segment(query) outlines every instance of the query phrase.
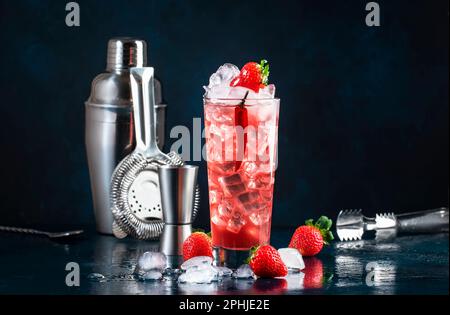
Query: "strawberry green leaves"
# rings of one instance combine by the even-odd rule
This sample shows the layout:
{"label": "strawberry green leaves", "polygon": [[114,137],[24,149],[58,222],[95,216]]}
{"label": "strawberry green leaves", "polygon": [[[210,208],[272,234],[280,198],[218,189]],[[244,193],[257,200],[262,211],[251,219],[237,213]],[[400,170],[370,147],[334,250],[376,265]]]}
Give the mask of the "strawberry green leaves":
{"label": "strawberry green leaves", "polygon": [[332,220],[325,216],[322,216],[317,220],[315,224],[312,219],[310,219],[305,221],[305,225],[315,227],[320,230],[321,236],[322,234],[324,244],[329,244],[334,238],[332,231],[330,230],[332,226]]}
{"label": "strawberry green leaves", "polygon": [[264,59],[262,59],[259,64],[261,69],[260,68],[261,76],[261,83],[265,85],[268,85],[269,75],[270,74],[268,61]]}

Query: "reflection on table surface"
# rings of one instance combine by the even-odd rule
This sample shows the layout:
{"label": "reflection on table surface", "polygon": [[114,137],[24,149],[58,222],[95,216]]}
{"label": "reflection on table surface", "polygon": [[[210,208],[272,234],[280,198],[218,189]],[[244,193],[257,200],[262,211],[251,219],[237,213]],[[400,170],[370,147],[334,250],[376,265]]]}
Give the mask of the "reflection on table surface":
{"label": "reflection on table surface", "polygon": [[[72,244],[55,243],[46,239],[6,234],[0,234],[0,251],[2,255],[2,270],[0,274],[0,293],[57,294],[150,294],[154,295],[187,294],[215,295],[234,294],[404,294],[412,293],[425,294],[448,294],[448,234],[397,238],[391,241],[378,242],[374,241],[336,242],[315,257],[305,257],[305,268],[302,272],[289,274],[286,278],[274,279],[241,279],[225,278],[221,281],[208,284],[181,284],[168,278],[161,281],[139,281],[131,277],[138,258],[144,251],[158,251],[159,242],[139,241],[131,239],[118,240],[113,237],[98,235],[93,233]],[[70,260],[80,264],[81,283],[79,287],[67,287],[64,280],[67,273],[65,266]],[[275,229],[272,234],[272,244],[276,247],[286,247],[292,231],[288,230]],[[98,273],[106,276],[101,282],[87,279],[90,273]]]}

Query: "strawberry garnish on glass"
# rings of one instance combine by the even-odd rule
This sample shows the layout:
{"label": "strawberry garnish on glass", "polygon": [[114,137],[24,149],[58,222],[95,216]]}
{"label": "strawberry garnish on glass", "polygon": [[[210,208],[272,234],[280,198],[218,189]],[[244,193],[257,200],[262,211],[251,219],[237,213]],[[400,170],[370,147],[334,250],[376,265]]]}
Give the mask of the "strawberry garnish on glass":
{"label": "strawberry garnish on glass", "polygon": [[269,70],[269,65],[267,60],[262,60],[259,64],[255,62],[247,62],[241,70],[239,75],[230,82],[230,86],[238,86],[245,87],[252,90],[256,93],[259,93],[260,88],[264,88],[268,84]]}
{"label": "strawberry garnish on glass", "polygon": [[[262,60],[259,64],[255,62],[249,62],[243,66],[239,75],[230,82],[230,86],[234,87],[238,86],[247,88],[257,93],[268,84],[269,70],[269,65],[267,60]],[[247,137],[245,129],[248,125],[248,115],[247,110],[245,107],[245,101],[249,94],[248,90],[241,103],[235,108],[235,126],[241,126],[244,131],[243,138],[243,146],[237,146],[235,170],[237,171],[240,167],[244,156],[247,143]]]}

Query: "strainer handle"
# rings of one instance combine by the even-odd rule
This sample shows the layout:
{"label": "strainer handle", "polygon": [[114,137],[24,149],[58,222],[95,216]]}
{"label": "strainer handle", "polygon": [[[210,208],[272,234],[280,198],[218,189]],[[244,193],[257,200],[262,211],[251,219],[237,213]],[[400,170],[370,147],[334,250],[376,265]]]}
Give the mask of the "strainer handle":
{"label": "strainer handle", "polygon": [[154,68],[150,67],[144,67],[140,68],[130,68],[130,75],[133,105],[133,111],[135,124],[136,144],[136,149],[147,155],[152,155],[156,153],[160,153],[156,140],[155,109],[154,76]]}

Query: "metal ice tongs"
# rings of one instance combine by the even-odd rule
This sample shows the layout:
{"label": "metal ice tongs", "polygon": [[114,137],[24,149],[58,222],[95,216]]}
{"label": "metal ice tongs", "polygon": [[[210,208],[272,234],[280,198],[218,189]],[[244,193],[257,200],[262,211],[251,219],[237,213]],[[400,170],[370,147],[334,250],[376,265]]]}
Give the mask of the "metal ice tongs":
{"label": "metal ice tongs", "polygon": [[447,232],[449,231],[449,212],[448,208],[443,207],[435,209],[396,215],[393,213],[384,213],[376,214],[375,218],[369,218],[364,216],[361,209],[357,210],[343,210],[339,213],[336,224],[337,235],[341,241],[361,240],[364,234],[369,231],[375,231],[375,238],[384,237],[388,235],[391,237],[401,234],[425,234]]}

